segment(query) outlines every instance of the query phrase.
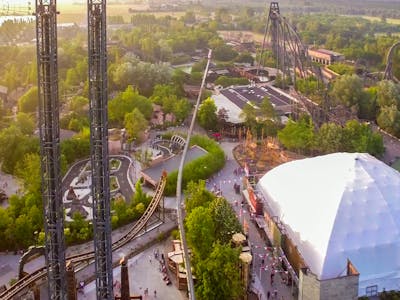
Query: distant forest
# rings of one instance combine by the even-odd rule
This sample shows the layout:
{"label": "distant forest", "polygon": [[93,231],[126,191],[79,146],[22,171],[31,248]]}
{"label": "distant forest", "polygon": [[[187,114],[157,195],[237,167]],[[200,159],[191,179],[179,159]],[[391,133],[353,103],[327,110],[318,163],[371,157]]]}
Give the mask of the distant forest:
{"label": "distant forest", "polygon": [[[334,1],[326,0],[280,0],[282,1],[277,1],[283,13],[326,13],[335,14],[358,15],[363,15],[387,18],[400,18],[400,0],[338,0]],[[239,0],[204,0],[199,2],[205,6],[228,6],[232,7],[236,5],[243,7],[243,1]],[[258,7],[262,6],[269,7],[271,1],[248,0],[250,1],[246,1],[246,6],[253,7]]]}

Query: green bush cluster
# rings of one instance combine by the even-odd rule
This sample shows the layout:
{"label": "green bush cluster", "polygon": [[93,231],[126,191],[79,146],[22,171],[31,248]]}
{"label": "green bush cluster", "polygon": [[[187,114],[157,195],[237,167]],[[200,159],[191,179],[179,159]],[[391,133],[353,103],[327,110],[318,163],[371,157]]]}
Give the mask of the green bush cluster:
{"label": "green bush cluster", "polygon": [[[195,135],[190,139],[190,145],[197,145],[206,150],[208,153],[201,157],[188,163],[184,166],[182,180],[182,188],[184,189],[189,181],[197,181],[200,179],[205,179],[209,177],[216,172],[217,172],[224,166],[225,162],[225,156],[224,152],[214,140],[212,140],[205,136]],[[176,170],[167,175],[167,183],[165,189],[165,194],[169,196],[176,194],[176,186],[178,171]]]}
{"label": "green bush cluster", "polygon": [[125,199],[121,198],[117,198],[113,200],[111,205],[112,215],[111,220],[113,230],[114,229],[129,223],[140,218],[151,201],[151,197],[147,196],[143,191],[141,186],[141,182],[137,181],[135,188],[135,192],[129,204]]}

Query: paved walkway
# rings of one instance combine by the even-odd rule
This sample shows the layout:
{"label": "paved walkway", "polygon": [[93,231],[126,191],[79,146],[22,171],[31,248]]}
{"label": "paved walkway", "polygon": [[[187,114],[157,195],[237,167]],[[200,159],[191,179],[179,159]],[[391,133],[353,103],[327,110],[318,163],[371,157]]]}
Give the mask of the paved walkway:
{"label": "paved walkway", "polygon": [[[133,257],[128,260],[129,277],[130,295],[135,296],[142,295],[146,299],[179,300],[187,299],[184,292],[178,290],[174,284],[167,285],[163,280],[163,276],[160,270],[160,264],[154,257],[154,251],[159,251],[159,253],[163,253],[165,257],[167,252],[172,250],[169,239],[145,250],[139,254]],[[95,284],[92,280],[84,289],[84,294],[78,293],[78,300],[89,299],[95,299]],[[120,276],[120,267],[116,267],[113,272],[114,288],[114,295],[120,295],[120,284],[121,280]],[[148,295],[145,295],[146,288],[148,291]],[[154,291],[156,291],[156,297],[154,297]]]}
{"label": "paved walkway", "polygon": [[[273,262],[271,259],[265,259],[264,256],[267,252],[265,248],[270,244],[264,240],[255,224],[250,219],[250,215],[246,204],[242,208],[240,204],[242,199],[241,195],[235,193],[233,186],[235,182],[242,186],[242,175],[235,175],[234,170],[240,166],[233,157],[233,150],[239,143],[222,142],[221,145],[225,152],[227,157],[227,161],[225,166],[219,173],[214,175],[207,184],[207,187],[211,190],[216,186],[221,189],[223,195],[232,205],[243,226],[244,219],[249,226],[249,239],[252,245],[253,259],[253,268],[252,273],[254,277],[254,281],[252,284],[252,290],[258,291],[259,299],[267,299],[267,294],[269,290],[271,294],[276,290],[278,295],[278,299],[282,299],[289,300],[293,299],[291,288],[283,284],[282,284],[279,272],[274,277],[274,282],[272,286],[270,282],[271,266]],[[262,260],[264,257],[264,263],[262,266]],[[236,200],[238,204],[237,207],[235,204]],[[270,299],[274,299],[272,296]]]}
{"label": "paved walkway", "polygon": [[15,255],[10,253],[6,253],[2,252],[4,253],[0,253],[0,286],[4,285],[9,286],[9,282],[12,278],[16,278],[18,275],[18,270],[19,260],[21,256],[22,255]]}
{"label": "paved walkway", "polygon": [[[163,288],[164,282],[160,276],[155,276],[145,275],[146,272],[150,272],[150,274],[156,275],[158,270],[157,265],[154,261],[150,262],[148,259],[149,255],[143,255],[151,247],[158,247],[161,251],[165,248],[160,245],[160,237],[167,236],[170,231],[177,227],[176,220],[167,218],[165,223],[158,226],[157,224],[149,225],[147,233],[143,233],[127,244],[113,253],[113,265],[118,267],[121,257],[133,258],[129,260],[130,276],[130,281],[137,280],[137,285],[132,283],[133,288],[132,292],[140,294],[140,287],[144,286],[155,289],[159,288],[161,296],[163,291],[168,294],[173,298],[159,298],[162,299],[174,299],[179,300],[185,298],[175,298],[176,293],[181,294],[175,287],[171,285],[164,291]],[[76,277],[77,282],[83,281],[87,283],[85,290],[85,295],[79,294],[82,299],[95,299],[94,284],[95,272],[94,265],[92,264],[81,270],[77,270]],[[67,256],[72,253],[76,254],[82,252],[93,249],[93,241],[84,244],[67,248]],[[45,265],[44,264],[44,258],[41,257],[26,264],[24,270],[30,273]],[[126,225],[123,229],[113,231],[113,241],[123,235],[123,231],[128,229]],[[43,285],[41,288],[41,299],[48,299],[47,286]],[[114,270],[114,281],[120,280],[119,276],[120,268],[116,267]],[[135,270],[137,260],[138,269]],[[19,268],[16,264],[13,268]],[[151,298],[143,298],[146,299],[153,299]],[[139,262],[141,267],[139,268]],[[137,288],[135,291],[135,285]]]}
{"label": "paved walkway", "polygon": [[[158,299],[185,299],[184,295],[177,290],[175,286],[165,286],[157,267],[153,260],[150,264],[149,254],[151,257],[152,248],[146,250],[145,245],[151,241],[157,243],[161,232],[168,231],[176,226],[175,221],[171,220],[158,228],[150,231],[148,233],[137,238],[121,249],[113,253],[113,260],[116,264],[122,256],[131,257],[128,264],[130,269],[130,277],[132,292],[136,294],[143,294],[146,287],[149,289],[149,295],[146,299],[150,299],[154,298],[153,290],[157,290]],[[255,262],[253,272],[254,278],[253,289],[259,291],[262,299],[266,299],[267,291],[273,291],[276,287],[279,297],[283,296],[285,300],[292,299],[289,288],[281,284],[276,275],[275,286],[270,286],[269,281],[270,275],[269,270],[262,270],[260,273],[261,256],[264,248],[267,244],[259,234],[257,229],[253,223],[248,220],[249,216],[245,208],[240,215],[240,208],[234,206],[239,218],[246,218],[249,228],[249,237],[252,244],[258,246],[253,249]],[[234,170],[239,166],[233,158],[232,150],[238,143],[221,142],[221,146],[225,151],[227,158],[226,166],[219,173],[214,175],[207,185],[211,189],[215,184],[219,186],[223,195],[233,205],[237,200],[240,204],[241,196],[235,193],[233,186],[234,183],[241,183],[241,177],[234,174]],[[94,268],[93,265],[77,273],[77,281],[83,280],[89,282],[94,275]],[[68,248],[67,253],[75,253],[92,249],[93,244],[90,242],[83,245]],[[80,295],[81,299],[94,299],[94,287],[93,283],[89,283],[85,289],[85,295]],[[24,269],[29,272],[44,264],[43,258],[38,260],[28,263]],[[176,202],[174,197],[165,198],[165,208],[176,208]],[[113,232],[113,240],[117,239],[128,228],[124,228]],[[119,276],[119,266],[114,271],[114,277],[116,281]],[[46,289],[42,290],[42,299],[46,299]],[[162,248],[161,244],[153,247]],[[270,262],[267,260],[266,265]]]}

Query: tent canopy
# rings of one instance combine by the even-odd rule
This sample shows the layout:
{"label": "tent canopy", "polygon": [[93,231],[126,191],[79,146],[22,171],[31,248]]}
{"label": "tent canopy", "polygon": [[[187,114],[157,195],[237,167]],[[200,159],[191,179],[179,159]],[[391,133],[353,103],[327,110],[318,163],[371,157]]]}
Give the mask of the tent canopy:
{"label": "tent canopy", "polygon": [[268,202],[273,214],[286,224],[288,235],[295,243],[310,269],[321,280],[345,276],[347,259],[351,261],[360,274],[359,294],[364,294],[366,286],[377,284],[379,290],[399,289],[400,275],[400,173],[368,154],[352,153],[335,153],[322,156],[294,161],[280,165],[263,176],[257,187]]}

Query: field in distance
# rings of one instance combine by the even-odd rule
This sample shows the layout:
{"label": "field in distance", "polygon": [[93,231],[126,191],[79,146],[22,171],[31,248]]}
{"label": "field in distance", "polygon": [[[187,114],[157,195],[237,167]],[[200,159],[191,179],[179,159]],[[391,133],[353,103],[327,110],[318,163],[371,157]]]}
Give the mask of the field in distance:
{"label": "field in distance", "polygon": [[[167,15],[178,17],[183,16],[185,12],[145,12],[149,8],[148,4],[111,4],[107,3],[106,12],[108,16],[123,16],[124,22],[129,23],[132,15],[137,13],[141,13],[152,14],[161,17]],[[57,16],[58,23],[67,23],[86,24],[87,20],[86,4],[75,4],[61,3],[57,5],[57,10],[61,13]],[[130,10],[138,11],[133,13]]]}

